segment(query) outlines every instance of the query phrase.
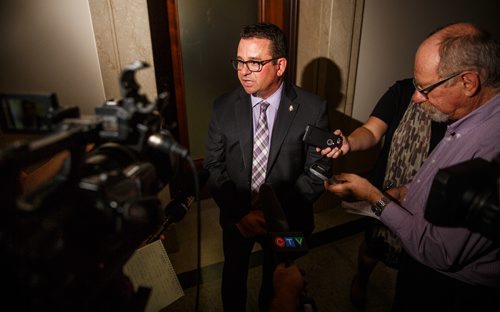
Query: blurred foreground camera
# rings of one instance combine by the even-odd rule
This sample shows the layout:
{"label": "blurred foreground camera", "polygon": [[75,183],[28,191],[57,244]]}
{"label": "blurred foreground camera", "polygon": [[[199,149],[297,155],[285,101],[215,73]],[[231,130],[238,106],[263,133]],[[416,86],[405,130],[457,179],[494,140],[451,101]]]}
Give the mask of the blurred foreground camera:
{"label": "blurred foreground camera", "polygon": [[[96,109],[96,115],[85,118],[66,118],[56,125],[49,134],[37,140],[15,142],[0,151],[0,198],[3,214],[0,220],[0,242],[2,267],[7,283],[7,298],[13,299],[19,310],[82,311],[142,311],[148,297],[135,292],[121,269],[134,251],[161,225],[164,214],[157,193],[168,183],[173,173],[172,160],[174,156],[190,159],[186,150],[175,141],[168,131],[162,128],[163,119],[159,112],[167,104],[168,94],[161,94],[152,102],[139,92],[139,86],[135,80],[135,71],[148,67],[146,63],[138,61],[125,66],[120,78],[123,100],[109,101]],[[65,150],[69,155],[58,173],[30,192],[23,192],[19,187],[19,178],[23,170],[58,155]],[[86,151],[87,146],[94,146],[91,152]]]}
{"label": "blurred foreground camera", "polygon": [[60,124],[65,118],[79,118],[79,111],[78,107],[61,107],[58,102],[56,93],[34,93],[28,94],[6,93],[0,93],[0,128],[2,133],[9,134],[46,134],[55,130],[56,126]]}
{"label": "blurred foreground camera", "polygon": [[478,158],[439,170],[434,179],[428,199],[425,216],[428,221],[438,226],[459,227],[466,227],[473,231],[478,232],[489,238],[500,242],[500,207],[499,203],[500,173],[500,158],[491,162]]}

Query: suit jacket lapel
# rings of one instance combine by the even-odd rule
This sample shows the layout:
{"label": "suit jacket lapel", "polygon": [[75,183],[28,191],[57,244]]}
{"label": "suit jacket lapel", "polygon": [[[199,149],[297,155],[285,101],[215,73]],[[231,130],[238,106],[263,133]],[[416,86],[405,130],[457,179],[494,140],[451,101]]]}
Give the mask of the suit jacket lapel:
{"label": "suit jacket lapel", "polygon": [[244,165],[250,176],[252,168],[253,148],[253,122],[252,109],[251,105],[250,96],[241,89],[240,97],[237,103],[236,102],[234,107],[235,111],[235,118],[237,127],[235,130],[238,134],[240,140],[239,144],[241,149],[241,153],[243,158]]}
{"label": "suit jacket lapel", "polygon": [[284,88],[276,118],[274,123],[269,157],[268,161],[267,172],[271,170],[276,160],[278,154],[281,148],[290,126],[291,126],[299,107],[299,103],[295,103],[293,102],[297,96],[293,88],[289,83],[285,82]]}

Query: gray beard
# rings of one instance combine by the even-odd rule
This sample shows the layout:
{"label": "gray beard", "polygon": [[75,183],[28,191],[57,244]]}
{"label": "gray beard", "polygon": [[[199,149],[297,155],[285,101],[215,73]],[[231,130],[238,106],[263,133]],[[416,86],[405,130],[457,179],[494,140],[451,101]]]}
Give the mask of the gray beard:
{"label": "gray beard", "polygon": [[449,119],[449,115],[446,114],[440,111],[428,102],[427,101],[420,104],[431,120],[437,122],[447,122]]}

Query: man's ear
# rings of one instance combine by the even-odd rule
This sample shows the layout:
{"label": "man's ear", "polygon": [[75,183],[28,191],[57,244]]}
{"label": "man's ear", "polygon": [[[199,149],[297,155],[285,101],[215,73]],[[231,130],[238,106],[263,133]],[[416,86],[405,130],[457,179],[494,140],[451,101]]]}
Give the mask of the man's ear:
{"label": "man's ear", "polygon": [[277,73],[278,77],[282,77],[284,74],[286,69],[287,63],[287,59],[285,58],[279,58],[277,61],[278,69]]}
{"label": "man's ear", "polygon": [[459,77],[462,79],[461,82],[463,86],[465,95],[469,96],[473,96],[479,92],[480,88],[480,78],[478,73],[476,72],[470,71],[466,71]]}

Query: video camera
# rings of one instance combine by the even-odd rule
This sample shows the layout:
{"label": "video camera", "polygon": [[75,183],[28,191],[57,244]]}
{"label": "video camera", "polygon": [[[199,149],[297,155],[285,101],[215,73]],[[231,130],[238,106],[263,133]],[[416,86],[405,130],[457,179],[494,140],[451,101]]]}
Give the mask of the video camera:
{"label": "video camera", "polygon": [[[171,164],[175,156],[185,158],[189,155],[187,150],[178,144],[164,127],[159,112],[168,102],[168,93],[160,94],[155,102],[149,102],[146,96],[139,94],[139,86],[135,80],[135,71],[148,67],[146,63],[138,61],[127,65],[122,72],[120,81],[123,99],[119,101],[108,101],[101,107],[96,108],[96,115],[84,118],[66,118],[54,127],[53,131],[40,139],[27,142],[19,141],[0,151],[0,170],[3,174],[0,180],[0,197],[4,214],[0,226],[0,246],[2,253],[2,266],[8,279],[8,297],[17,300],[16,305],[21,310],[43,309],[58,310],[102,310],[142,310],[129,303],[139,300],[122,272],[122,267],[135,250],[160,225],[164,212],[156,195],[169,181],[174,172]],[[23,169],[55,155],[63,151],[69,151],[69,156],[60,172],[31,193],[22,193],[17,182]],[[92,152],[85,151],[88,145],[94,145]]]}
{"label": "video camera", "polygon": [[56,93],[33,93],[29,94],[7,93],[0,93],[0,128],[2,133],[11,134],[46,134],[51,132],[66,118],[79,118],[79,111],[78,107],[61,107],[58,102]]}
{"label": "video camera", "polygon": [[478,232],[491,239],[500,243],[500,156],[490,162],[480,158],[467,161],[439,170],[434,179],[429,196],[424,218],[435,225],[453,227],[465,227],[473,231]]}

